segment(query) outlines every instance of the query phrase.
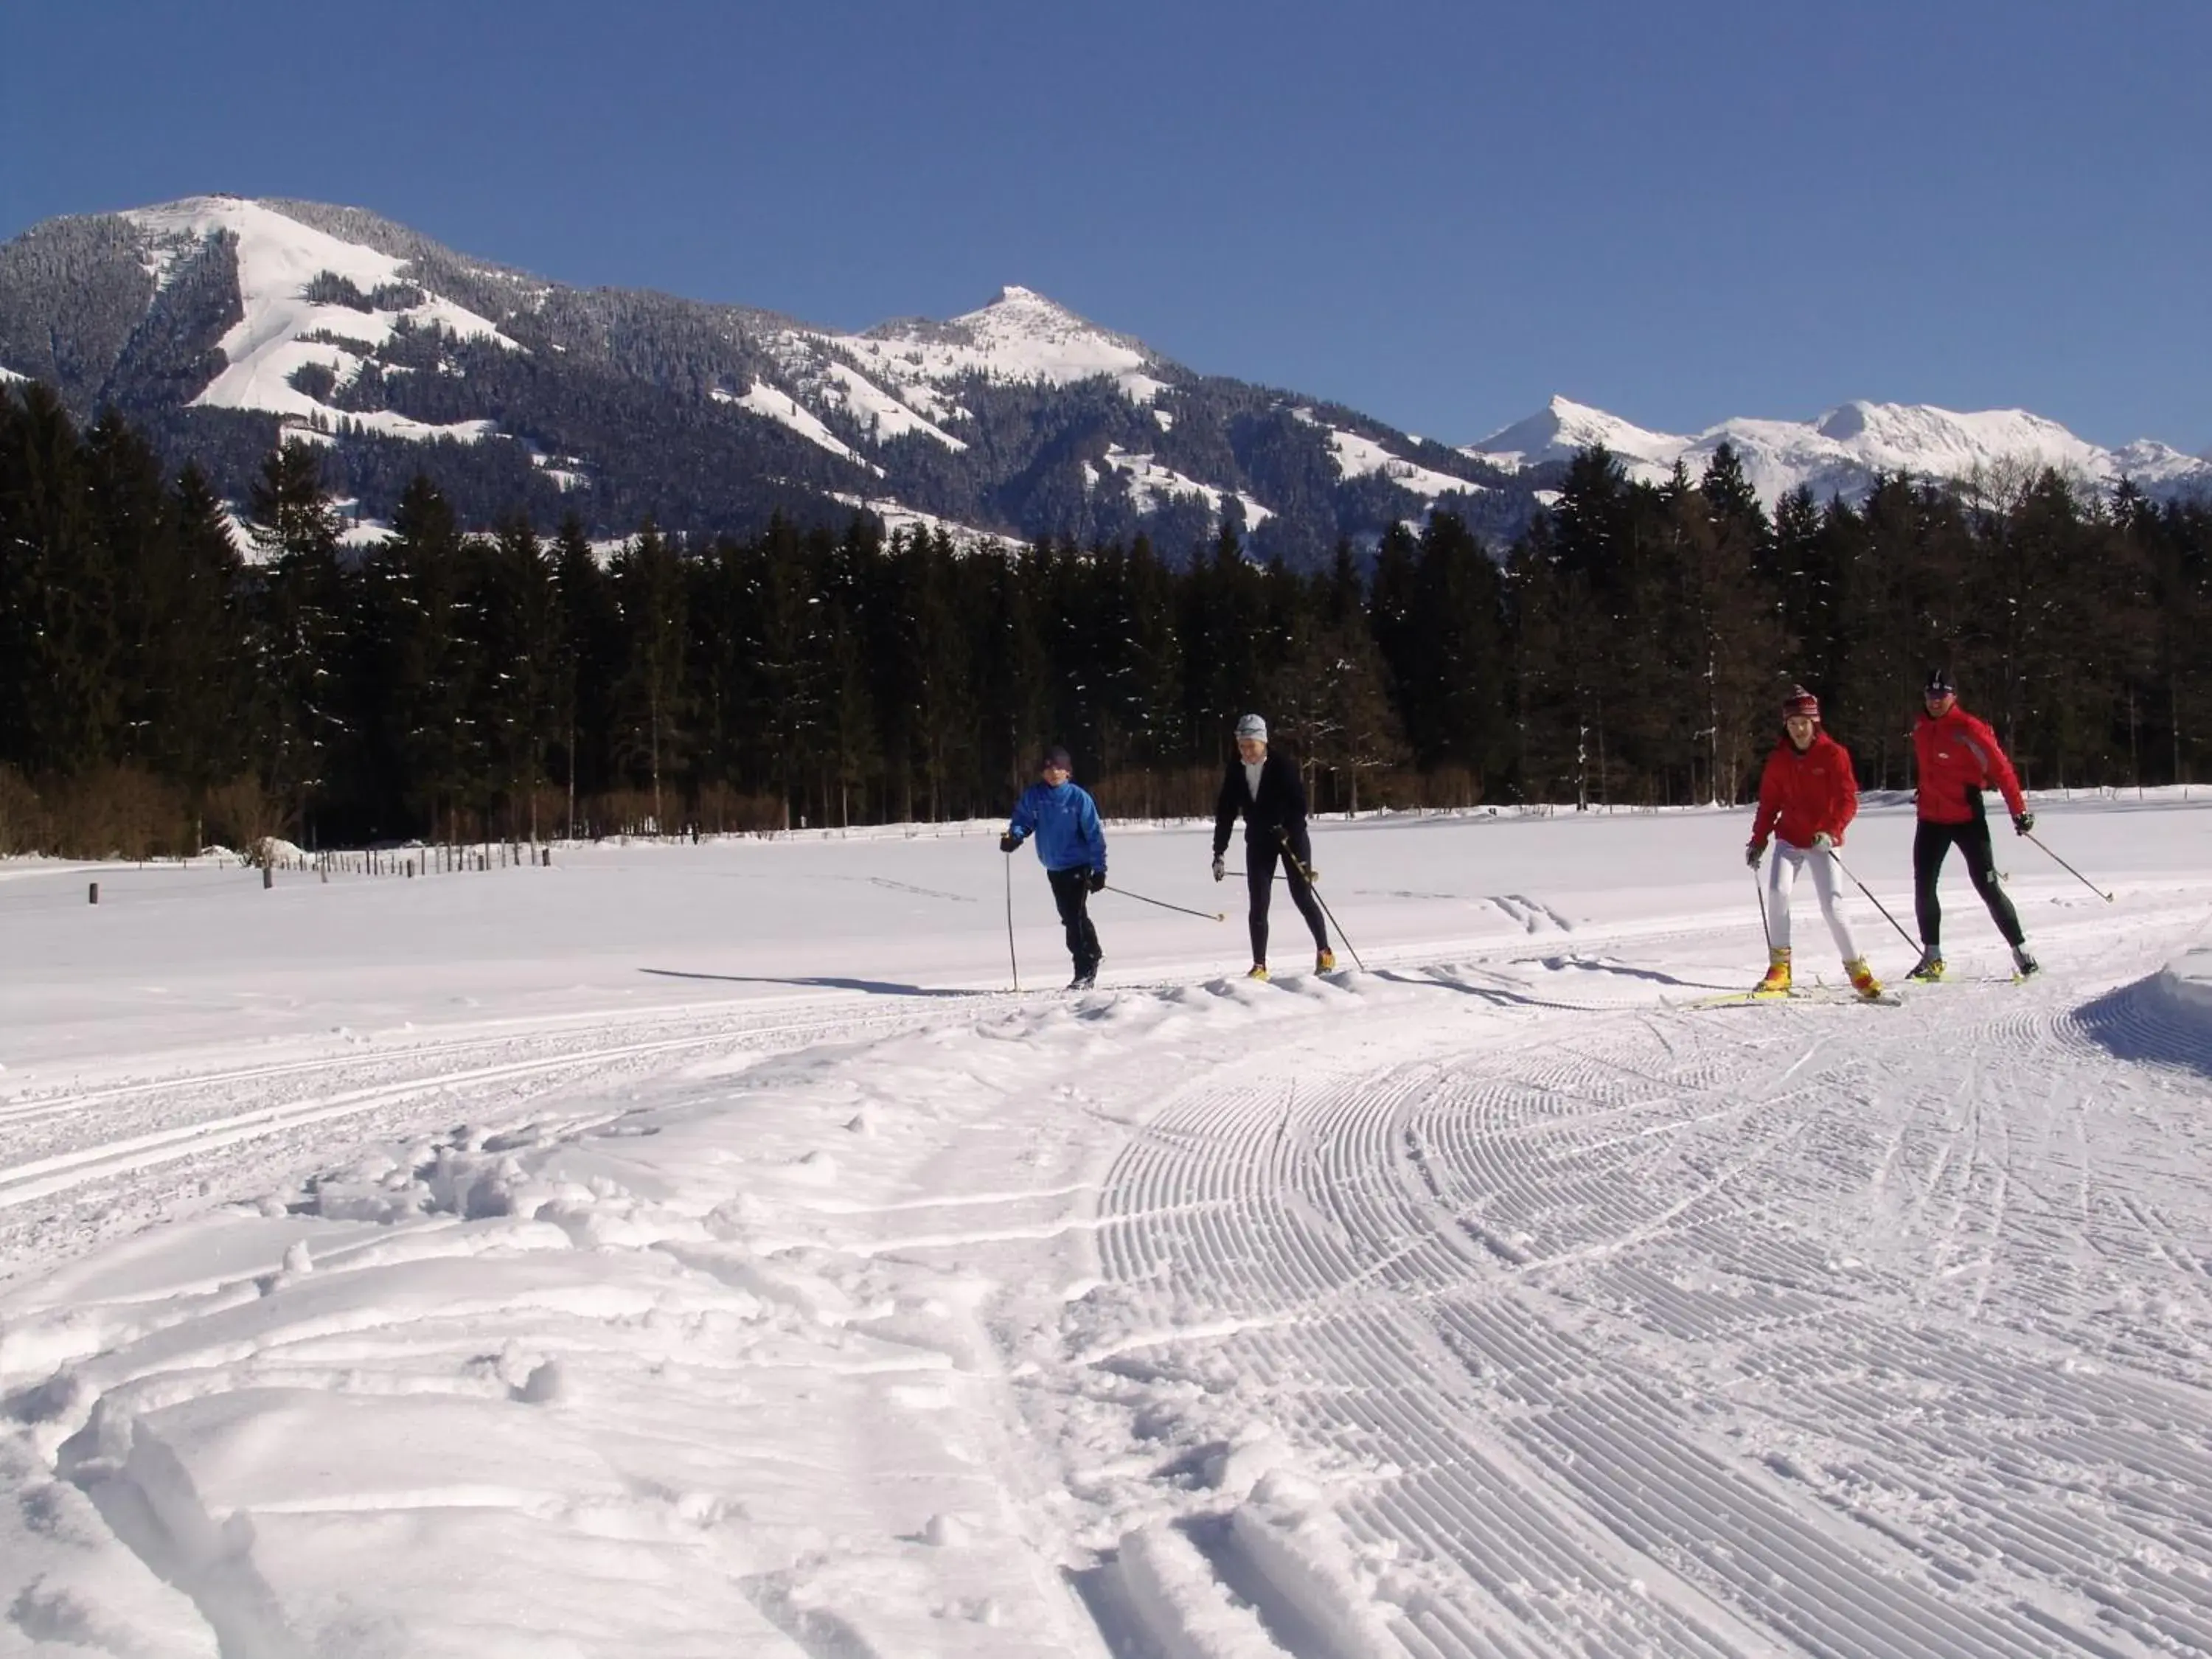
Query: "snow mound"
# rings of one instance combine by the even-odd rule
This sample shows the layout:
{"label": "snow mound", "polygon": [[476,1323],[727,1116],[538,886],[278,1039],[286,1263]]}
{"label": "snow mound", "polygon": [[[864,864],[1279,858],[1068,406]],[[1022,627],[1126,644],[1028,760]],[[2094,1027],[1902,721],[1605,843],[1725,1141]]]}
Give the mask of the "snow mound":
{"label": "snow mound", "polygon": [[2172,961],[2157,975],[2155,982],[2161,994],[2173,1006],[2212,1025],[2212,945],[2194,947]]}

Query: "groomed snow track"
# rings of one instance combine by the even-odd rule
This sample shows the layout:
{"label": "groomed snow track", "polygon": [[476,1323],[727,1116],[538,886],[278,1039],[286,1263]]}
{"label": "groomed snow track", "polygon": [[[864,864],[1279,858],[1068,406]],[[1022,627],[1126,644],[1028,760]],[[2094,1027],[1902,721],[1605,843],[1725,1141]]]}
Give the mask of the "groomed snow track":
{"label": "groomed snow track", "polygon": [[0,1282],[27,1264],[52,1262],[150,1221],[225,1199],[250,1198],[299,1180],[326,1157],[336,1125],[385,1135],[437,1133],[458,1122],[513,1116],[536,1097],[580,1086],[597,1090],[679,1066],[688,1056],[794,1051],[825,1040],[880,1035],[931,1022],[928,1006],[895,1003],[858,1012],[842,999],[760,1008],[694,1010],[505,1022],[467,1034],[379,1043],[254,1066],[185,1069],[139,1080],[22,1095],[0,1101]]}
{"label": "groomed snow track", "polygon": [[[1115,1163],[1100,1200],[1099,1252],[1121,1336],[1080,1357],[1164,1398],[1206,1392],[1261,1403],[1300,1462],[1328,1471],[1346,1542],[1399,1647],[1419,1657],[1804,1654],[1842,1659],[1979,1659],[2212,1651],[2212,1401],[2204,1364],[2212,1278],[2174,1213],[2203,1217],[2202,1182],[2172,1144],[2178,1128],[2203,1152],[2212,1045],[2142,984],[2075,1010],[2057,985],[1934,987],[1896,1011],[1814,1005],[1540,1016],[1476,1051],[1346,1067],[1344,1044],[1290,1045],[1193,1084],[1166,1103]],[[1212,1558],[1223,1583],[1295,1659],[1368,1659],[1371,1650],[1310,1616],[1311,1575],[1235,1547],[1243,1514],[1230,1494]],[[1213,1652],[1156,1619],[1124,1651]]]}

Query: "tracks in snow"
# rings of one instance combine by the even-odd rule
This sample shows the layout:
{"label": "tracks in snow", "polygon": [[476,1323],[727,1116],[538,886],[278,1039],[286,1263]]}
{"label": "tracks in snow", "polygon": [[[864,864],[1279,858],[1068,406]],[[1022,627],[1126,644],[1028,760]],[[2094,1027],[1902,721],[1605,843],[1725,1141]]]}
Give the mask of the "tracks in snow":
{"label": "tracks in snow", "polygon": [[1188,1089],[1126,1149],[1101,1195],[1099,1252],[1127,1337],[1091,1357],[1138,1385],[1261,1401],[1302,1455],[1353,1477],[1337,1507],[1355,1552],[1395,1564],[1387,1599],[1397,1641],[1417,1656],[1814,1653],[1845,1659],[2011,1659],[2027,1654],[2197,1652],[2212,1646],[2212,1377],[2203,1344],[2212,1311],[2203,1175],[2168,1156],[2172,1130],[2202,1109],[2200,1081],[2113,1060],[2047,986],[1970,992],[1873,1020],[1853,1008],[1778,1007],[1759,1023],[1619,1013],[1458,1056],[1350,1069],[1327,1052]]}
{"label": "tracks in snow", "polygon": [[942,1010],[924,1006],[880,1009],[840,1000],[807,1008],[661,1012],[594,1026],[568,1018],[546,1025],[177,1075],[52,1095],[21,1097],[0,1107],[0,1279],[33,1262],[45,1268],[101,1238],[195,1206],[263,1194],[327,1156],[327,1125],[358,1119],[363,1133],[402,1137],[512,1111],[547,1091],[586,1083],[612,1088],[690,1057],[785,1051],[839,1036],[877,1035],[942,1019]]}

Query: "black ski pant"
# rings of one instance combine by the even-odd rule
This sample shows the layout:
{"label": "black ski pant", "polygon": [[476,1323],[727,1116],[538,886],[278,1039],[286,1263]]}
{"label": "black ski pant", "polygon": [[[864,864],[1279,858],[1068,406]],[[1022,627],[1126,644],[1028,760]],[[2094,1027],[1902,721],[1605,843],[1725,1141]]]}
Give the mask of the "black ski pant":
{"label": "black ski pant", "polygon": [[1095,971],[1103,957],[1097,933],[1087,913],[1089,868],[1084,866],[1048,871],[1048,878],[1066,933],[1066,942],[1078,973]]}
{"label": "black ski pant", "polygon": [[1317,951],[1328,949],[1328,936],[1324,917],[1310,885],[1300,872],[1297,863],[1286,857],[1284,845],[1270,833],[1269,837],[1247,837],[1247,872],[1250,901],[1249,923],[1254,963],[1267,963],[1269,933],[1268,915],[1273,884],[1279,862],[1293,902],[1312,932]]}
{"label": "black ski pant", "polygon": [[1986,818],[1978,816],[1960,823],[1944,823],[1922,820],[1917,823],[1913,850],[1917,920],[1923,948],[1940,956],[1941,908],[1937,893],[1938,877],[1948,851],[1955,844],[1961,851],[1972,884],[2008,944],[2018,947],[2025,938],[2014,906],[1999,884],[1995,869],[1990,833]]}

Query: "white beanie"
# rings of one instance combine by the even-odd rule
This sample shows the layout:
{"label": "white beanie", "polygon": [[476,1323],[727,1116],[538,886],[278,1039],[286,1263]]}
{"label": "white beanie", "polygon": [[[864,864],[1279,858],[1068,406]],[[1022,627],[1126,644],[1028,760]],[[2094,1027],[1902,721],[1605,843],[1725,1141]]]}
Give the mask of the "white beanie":
{"label": "white beanie", "polygon": [[1254,739],[1265,743],[1267,739],[1267,726],[1263,718],[1256,714],[1248,714],[1238,720],[1235,729],[1235,736],[1238,740]]}

